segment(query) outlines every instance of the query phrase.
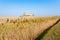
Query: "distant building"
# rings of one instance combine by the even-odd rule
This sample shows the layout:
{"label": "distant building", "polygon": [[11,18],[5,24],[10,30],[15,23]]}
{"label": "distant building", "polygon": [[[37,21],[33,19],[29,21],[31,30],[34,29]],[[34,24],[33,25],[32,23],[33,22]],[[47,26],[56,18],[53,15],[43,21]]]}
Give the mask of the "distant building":
{"label": "distant building", "polygon": [[31,13],[24,13],[24,16],[33,16],[33,14]]}

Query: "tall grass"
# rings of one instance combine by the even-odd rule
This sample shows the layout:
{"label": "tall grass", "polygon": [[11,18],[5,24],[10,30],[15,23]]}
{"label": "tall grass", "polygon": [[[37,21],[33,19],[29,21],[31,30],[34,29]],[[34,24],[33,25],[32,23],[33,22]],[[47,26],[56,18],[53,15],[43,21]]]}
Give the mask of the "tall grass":
{"label": "tall grass", "polygon": [[[6,23],[0,23],[0,40],[34,40],[36,38],[34,38],[36,34],[39,34],[35,32],[39,32],[40,28],[41,27],[43,27],[39,25],[43,25],[41,24],[52,20],[54,20],[58,18],[56,17],[51,18],[53,17],[45,17],[47,18],[41,17],[34,17],[32,18],[28,19],[30,18],[20,18],[16,20],[11,20],[7,19]],[[38,29],[39,29],[39,30],[38,31]],[[42,30],[43,30],[43,29],[42,28]]]}
{"label": "tall grass", "polygon": [[41,40],[60,40],[60,20],[58,23],[49,30],[48,31],[45,35]]}

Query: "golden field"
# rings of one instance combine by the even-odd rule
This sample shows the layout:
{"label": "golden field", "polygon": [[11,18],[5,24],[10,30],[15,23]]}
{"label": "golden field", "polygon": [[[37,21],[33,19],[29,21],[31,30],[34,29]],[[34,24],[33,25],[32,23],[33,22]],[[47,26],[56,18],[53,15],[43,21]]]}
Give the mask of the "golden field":
{"label": "golden field", "polygon": [[[54,23],[55,25],[57,21],[60,20],[60,18],[57,16],[50,17],[46,17],[32,16],[23,16],[17,17],[19,16],[15,17],[17,16],[13,17],[14,16],[10,17],[0,17],[0,40],[46,40],[44,39],[48,40],[45,38],[45,36],[41,39],[42,38],[35,39],[40,35],[47,29],[51,27],[52,27],[53,27]],[[46,34],[46,35],[50,35],[48,34],[50,33]],[[60,26],[60,25],[59,24],[59,26]],[[53,29],[54,28],[52,28],[52,29]]]}

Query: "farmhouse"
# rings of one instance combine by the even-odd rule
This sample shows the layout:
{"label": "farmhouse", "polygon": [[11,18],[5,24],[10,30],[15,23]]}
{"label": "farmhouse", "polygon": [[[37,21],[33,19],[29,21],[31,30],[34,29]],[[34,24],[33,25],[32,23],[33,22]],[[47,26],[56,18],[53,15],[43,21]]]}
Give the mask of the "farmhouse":
{"label": "farmhouse", "polygon": [[31,13],[24,13],[24,16],[33,16],[33,14]]}

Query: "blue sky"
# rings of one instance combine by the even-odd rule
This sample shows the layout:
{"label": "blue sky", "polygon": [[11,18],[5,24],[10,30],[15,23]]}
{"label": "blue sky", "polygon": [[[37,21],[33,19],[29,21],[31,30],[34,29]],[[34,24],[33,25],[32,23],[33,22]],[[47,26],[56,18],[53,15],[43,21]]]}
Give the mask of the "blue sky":
{"label": "blue sky", "polygon": [[60,16],[60,0],[0,0],[0,16],[22,16],[24,13],[25,12],[33,13],[34,15],[39,16]]}

